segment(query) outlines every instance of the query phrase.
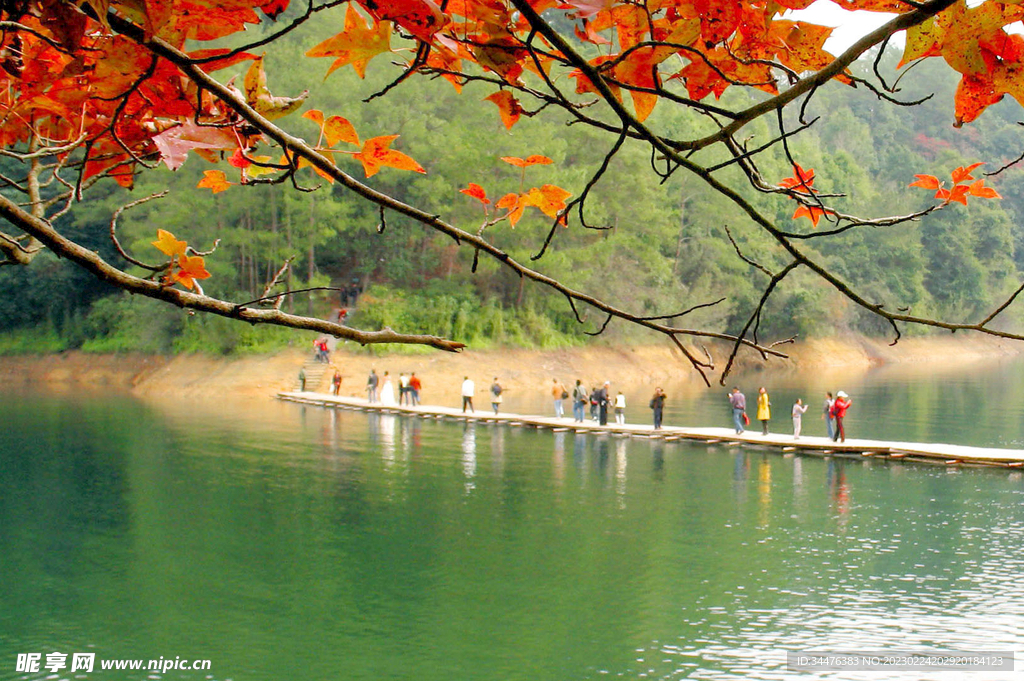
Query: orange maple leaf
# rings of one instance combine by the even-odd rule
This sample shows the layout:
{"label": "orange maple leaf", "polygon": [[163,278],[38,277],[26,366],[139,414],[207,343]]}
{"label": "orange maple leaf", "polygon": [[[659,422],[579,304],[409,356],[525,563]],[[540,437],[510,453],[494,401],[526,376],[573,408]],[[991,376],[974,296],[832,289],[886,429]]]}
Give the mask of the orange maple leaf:
{"label": "orange maple leaf", "polygon": [[375,21],[372,27],[368,26],[355,9],[353,3],[349,3],[346,12],[344,31],[328,39],[306,52],[306,57],[336,57],[326,74],[329,75],[342,66],[351,64],[360,78],[364,78],[367,64],[377,55],[391,51],[390,45],[391,21]]}
{"label": "orange maple leaf", "polygon": [[427,173],[415,160],[403,153],[389,148],[391,144],[399,135],[390,135],[371,138],[365,142],[360,152],[353,156],[363,164],[366,177],[370,177],[376,174],[381,168],[385,166],[422,173]]}
{"label": "orange maple leaf", "polygon": [[215,194],[226,190],[233,184],[227,180],[224,172],[219,170],[206,170],[203,177],[197,185],[197,188],[209,188]]}
{"label": "orange maple leaf", "polygon": [[793,216],[793,219],[797,219],[800,217],[807,217],[812,221],[812,225],[816,227],[821,217],[829,212],[828,211],[818,206],[814,206],[800,205],[796,210]]}
{"label": "orange maple leaf", "polygon": [[158,240],[150,243],[167,256],[184,255],[187,247],[187,242],[183,241],[177,240],[173,234],[168,231],[159,228],[157,231]]}
{"label": "orange maple leaf", "polygon": [[508,193],[500,199],[496,205],[497,208],[507,209],[509,212],[507,215],[510,221],[511,226],[514,228],[521,217],[526,206],[524,204],[521,196],[514,193]]}
{"label": "orange maple leaf", "polygon": [[211,276],[209,272],[205,270],[203,257],[199,256],[188,256],[181,254],[178,258],[178,268],[171,275],[171,280],[177,282],[190,289],[194,289],[195,279],[205,279]]}
{"label": "orange maple leaf", "polygon": [[484,99],[493,103],[498,106],[502,122],[508,130],[518,121],[523,110],[518,100],[508,90],[501,90],[490,95]]}
{"label": "orange maple leaf", "polygon": [[543,165],[552,164],[553,162],[550,158],[540,155],[532,155],[524,159],[516,157],[501,157],[501,160],[516,167],[523,168],[534,165],[542,164]]}
{"label": "orange maple leaf", "polygon": [[969,193],[973,196],[981,198],[988,198],[1001,199],[1002,197],[996,190],[990,187],[985,187],[984,184],[985,183],[984,179],[979,179],[970,185],[969,189]]}
{"label": "orange maple leaf", "polygon": [[467,188],[460,190],[461,193],[476,199],[486,206],[492,202],[487,198],[485,190],[479,185],[475,183],[469,183]]}
{"label": "orange maple leaf", "polygon": [[966,206],[967,204],[967,196],[969,189],[969,185],[956,185],[950,190],[941,188],[935,193],[935,198],[942,200],[947,203],[950,202],[958,202]]}
{"label": "orange maple leaf", "polygon": [[358,146],[360,145],[360,140],[351,123],[343,117],[336,115],[332,115],[326,120],[323,126],[323,131],[328,141],[329,145],[333,147],[339,142],[344,142]]}
{"label": "orange maple leaf", "polygon": [[973,180],[975,179],[970,173],[975,169],[983,165],[983,162],[979,162],[966,167],[961,166],[955,169],[950,173],[954,184],[958,184],[966,180]]}
{"label": "orange maple leaf", "polygon": [[793,167],[794,173],[793,177],[783,179],[778,186],[788,189],[792,189],[797,188],[802,189],[806,189],[813,193],[814,189],[810,189],[813,185],[815,177],[815,173],[813,169],[804,170],[800,165],[794,163]]}
{"label": "orange maple leaf", "polygon": [[433,43],[434,35],[449,22],[448,18],[432,0],[360,0],[360,4],[381,21],[390,20],[426,43]]}
{"label": "orange maple leaf", "polygon": [[917,180],[909,184],[908,187],[918,187],[930,190],[938,190],[941,186],[937,177],[931,175],[915,174]]}
{"label": "orange maple leaf", "polygon": [[549,184],[545,184],[540,188],[531,188],[527,194],[523,198],[523,202],[527,205],[535,206],[547,215],[554,218],[566,207],[565,199],[573,194],[557,186]]}
{"label": "orange maple leaf", "polygon": [[304,113],[302,117],[310,120],[320,126],[322,134],[327,140],[328,146],[333,147],[339,142],[344,142],[360,146],[359,138],[352,124],[342,116],[334,115],[325,120],[322,110],[312,109]]}

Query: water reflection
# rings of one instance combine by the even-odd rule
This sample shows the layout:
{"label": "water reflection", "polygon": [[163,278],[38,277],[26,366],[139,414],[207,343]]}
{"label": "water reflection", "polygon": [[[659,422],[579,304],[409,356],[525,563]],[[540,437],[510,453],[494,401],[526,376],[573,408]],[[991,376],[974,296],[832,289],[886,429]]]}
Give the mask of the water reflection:
{"label": "water reflection", "polygon": [[502,478],[505,466],[505,439],[507,427],[503,426],[494,426],[490,432],[491,438],[490,443],[492,468],[492,472],[495,478]]}
{"label": "water reflection", "polygon": [[628,463],[627,452],[628,440],[625,438],[620,438],[615,442],[616,455],[615,490],[617,495],[620,510],[626,508],[626,490],[627,468]]}
{"label": "water reflection", "polygon": [[837,518],[837,526],[840,531],[845,530],[848,520],[848,515],[850,508],[850,492],[847,480],[844,461],[835,457],[829,457],[827,461],[826,473],[831,501],[831,509]]}
{"label": "water reflection", "polygon": [[770,524],[771,514],[771,504],[772,482],[771,467],[772,463],[768,454],[763,454],[758,467],[758,491],[759,513],[759,526],[766,528]]}
{"label": "water reflection", "polygon": [[652,462],[653,479],[657,482],[663,482],[665,478],[665,459],[664,455],[665,449],[665,443],[660,440],[651,440]]}
{"label": "water reflection", "polygon": [[[183,415],[180,421],[100,404],[36,410],[6,404],[0,440],[0,659],[12,659],[24,642],[74,650],[85,637],[109,658],[161,643],[156,653],[203,648],[222,670],[213,681],[244,677],[253,681],[406,678],[439,681],[470,677],[544,680],[620,678],[793,679],[783,663],[786,649],[926,646],[933,649],[1023,649],[1024,493],[1018,473],[845,461],[672,443],[514,430],[500,427],[318,410],[286,407],[257,422]],[[919,673],[894,673],[884,679],[917,680]],[[837,674],[811,674],[800,678],[835,679]]]}
{"label": "water reflection", "polygon": [[461,458],[463,474],[466,479],[464,486],[465,493],[469,493],[476,488],[477,461],[476,440],[476,421],[467,421],[463,428],[461,447],[462,454]]}
{"label": "water reflection", "polygon": [[557,432],[553,434],[553,475],[555,484],[560,486],[564,483],[565,475],[565,444],[566,432]]}

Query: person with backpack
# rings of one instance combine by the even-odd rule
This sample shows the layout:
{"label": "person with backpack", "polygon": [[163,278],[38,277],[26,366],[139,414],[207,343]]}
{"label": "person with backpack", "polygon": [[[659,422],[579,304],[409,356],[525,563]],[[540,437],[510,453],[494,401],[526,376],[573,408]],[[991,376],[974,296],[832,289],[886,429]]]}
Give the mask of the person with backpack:
{"label": "person with backpack", "polygon": [[573,410],[575,422],[582,423],[584,420],[584,407],[588,400],[588,394],[580,379],[577,379],[572,395],[573,401]]}
{"label": "person with backpack", "polygon": [[653,419],[654,429],[657,430],[661,429],[663,414],[664,404],[667,397],[661,387],[657,387],[655,391],[654,395],[650,401],[649,406],[653,411]]}
{"label": "person with backpack", "polygon": [[495,415],[498,415],[500,406],[502,402],[502,395],[503,389],[496,376],[490,388],[491,396],[492,394],[491,402]]}
{"label": "person with backpack", "polygon": [[554,404],[555,418],[562,418],[564,415],[564,411],[563,402],[569,395],[564,385],[553,377],[552,394]]}

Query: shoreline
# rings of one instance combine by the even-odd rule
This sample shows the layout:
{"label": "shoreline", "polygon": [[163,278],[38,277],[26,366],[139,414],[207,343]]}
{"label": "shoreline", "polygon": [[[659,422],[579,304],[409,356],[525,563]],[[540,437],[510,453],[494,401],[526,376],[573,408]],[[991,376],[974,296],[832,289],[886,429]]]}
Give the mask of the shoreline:
{"label": "shoreline", "polygon": [[[557,350],[494,349],[453,354],[438,352],[419,354],[351,352],[343,345],[331,355],[332,364],[343,376],[341,395],[360,396],[371,367],[397,377],[400,371],[415,372],[437,397],[456,396],[463,375],[470,375],[479,385],[497,375],[505,387],[517,390],[548,390],[554,377],[569,385],[578,377],[589,383],[599,379],[643,388],[663,383],[686,384],[701,390],[705,385],[676,347],[662,344],[631,347],[589,346]],[[220,397],[270,399],[278,392],[296,389],[299,368],[312,359],[308,351],[288,350],[269,355],[222,357],[194,354],[168,357],[151,355],[95,355],[74,351],[51,355],[0,356],[0,382],[7,386],[40,387],[48,390],[75,389],[119,390],[143,397],[167,396],[205,398]],[[890,347],[885,340],[853,336],[846,338],[814,339],[785,347],[791,359],[762,362],[755,352],[744,352],[729,383],[764,374],[812,371],[849,378],[884,366],[898,365],[912,371],[960,370],[966,364],[1012,358],[1024,354],[1024,344],[981,336],[934,336],[905,339]],[[723,367],[728,348],[722,345],[710,349]],[[326,392],[331,368],[320,387]],[[718,373],[709,373],[709,379],[716,385]]]}

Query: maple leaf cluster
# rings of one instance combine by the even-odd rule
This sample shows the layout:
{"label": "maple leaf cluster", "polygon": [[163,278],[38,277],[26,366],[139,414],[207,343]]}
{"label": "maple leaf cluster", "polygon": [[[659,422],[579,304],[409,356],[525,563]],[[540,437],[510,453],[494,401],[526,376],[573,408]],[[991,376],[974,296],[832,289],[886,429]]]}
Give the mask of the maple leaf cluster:
{"label": "maple leaf cluster", "polygon": [[962,74],[955,98],[955,123],[957,127],[974,120],[989,106],[1001,100],[1008,93],[1024,106],[1024,37],[1006,32],[1006,27],[1024,18],[1024,6],[1010,3],[986,2],[972,7],[964,0],[959,0],[948,8],[920,24],[908,29],[905,49],[900,67],[918,58],[940,56],[953,68]]}
{"label": "maple leaf cluster", "polygon": [[789,196],[800,203],[791,218],[795,219],[806,217],[810,219],[813,226],[817,227],[821,217],[832,213],[819,203],[807,203],[806,201],[813,198],[817,191],[813,186],[815,178],[815,173],[813,169],[804,169],[798,164],[793,164],[794,175],[781,181],[778,186],[788,191]]}
{"label": "maple leaf cluster", "polygon": [[978,162],[965,167],[961,166],[951,172],[952,185],[950,189],[946,189],[943,183],[936,176],[922,174],[914,175],[918,179],[907,186],[912,187],[918,187],[936,191],[935,198],[940,200],[944,203],[957,202],[967,206],[968,196],[999,199],[1001,195],[993,188],[985,186],[985,179],[976,179],[971,173],[984,163]]}
{"label": "maple leaf cluster", "polygon": [[159,228],[157,233],[158,239],[151,244],[169,257],[168,270],[163,279],[166,285],[180,284],[191,290],[198,286],[197,280],[205,279],[211,276],[205,268],[205,262],[203,257],[198,255],[189,255],[187,242],[179,240],[172,233]]}
{"label": "maple leaf cluster", "polygon": [[[556,220],[558,224],[566,225],[565,211],[566,207],[565,200],[573,194],[562,188],[548,183],[539,187],[533,187],[528,190],[517,193],[507,193],[493,205],[497,209],[502,209],[506,211],[492,222],[508,219],[510,224],[514,228],[522,217],[526,208],[535,207],[544,214]],[[524,159],[517,157],[502,157],[501,160],[521,169],[522,177],[525,178],[525,168],[537,165],[551,165],[552,159],[541,155],[532,155]],[[493,204],[480,184],[470,183],[467,187],[460,192],[480,202],[484,208],[485,216],[490,217],[489,207]]]}
{"label": "maple leaf cluster", "polygon": [[[57,155],[63,164],[72,153],[85,149],[81,180],[106,172],[124,186],[132,187],[136,165],[143,159],[160,158],[172,169],[181,165],[190,150],[213,160],[217,153],[246,147],[252,141],[246,133],[231,125],[238,121],[208,96],[202,97],[193,81],[181,77],[178,67],[111,28],[111,13],[141,26],[149,36],[185,51],[187,41],[220,39],[282,12],[288,0],[124,0],[86,0],[78,5],[61,0],[33,0],[5,5],[0,17],[24,27],[21,31],[5,30],[0,45],[0,143],[7,148],[26,143],[32,135],[52,147],[72,146]],[[302,99],[274,98],[267,89],[261,66],[247,85],[253,106],[270,116],[298,107]],[[217,60],[227,49],[191,51],[190,56],[204,61],[204,70],[213,71],[255,57],[244,53]],[[196,118],[221,127],[195,125]]]}

